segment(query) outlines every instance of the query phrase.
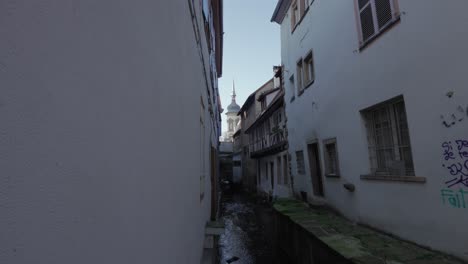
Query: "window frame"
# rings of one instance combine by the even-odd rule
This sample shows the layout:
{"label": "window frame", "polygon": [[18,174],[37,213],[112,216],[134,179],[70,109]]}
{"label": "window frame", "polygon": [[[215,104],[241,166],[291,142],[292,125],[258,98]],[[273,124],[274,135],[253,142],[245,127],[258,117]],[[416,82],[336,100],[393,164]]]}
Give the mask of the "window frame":
{"label": "window frame", "polygon": [[[368,152],[370,165],[371,175],[381,177],[415,177],[416,173],[415,172],[413,154],[411,143],[411,137],[409,133],[409,128],[405,101],[402,95],[367,108],[361,111],[364,119],[365,127],[367,136]],[[395,168],[387,167],[390,162],[406,161],[401,150],[402,148],[406,148],[409,153],[410,167],[404,162],[404,173],[392,173],[392,169],[396,170]],[[380,135],[375,131],[376,121],[375,116],[380,110],[384,110],[387,115],[387,122],[390,126],[386,128],[380,125],[382,131]],[[397,105],[402,103],[404,107],[404,115],[406,123],[407,135],[406,139],[408,142],[407,146],[402,144],[403,133],[401,121],[397,115]],[[384,154],[379,154],[378,149],[391,150],[390,155],[393,159],[388,159]],[[378,138],[382,141],[387,142],[391,142],[389,147],[378,143]],[[380,166],[380,160],[383,159],[385,163],[385,167]],[[390,132],[390,138],[385,138],[385,132]]]}
{"label": "window frame", "polygon": [[300,12],[298,3],[297,1],[299,0],[293,0],[293,2],[291,4],[291,31],[292,33],[295,29],[295,28],[299,21],[300,17]]}
{"label": "window frame", "polygon": [[[328,177],[341,177],[340,174],[339,156],[338,154],[337,139],[335,138],[331,138],[323,140],[323,147],[325,171],[325,176]],[[329,146],[330,145],[334,145],[335,151],[335,156],[336,170],[334,174],[329,171],[330,159],[327,146]]]}
{"label": "window frame", "polygon": [[296,87],[298,95],[298,96],[302,95],[305,89],[304,85],[303,72],[303,60],[301,57],[296,63],[296,82],[297,80]]}
{"label": "window frame", "polygon": [[[305,90],[307,88],[315,82],[315,66],[314,61],[313,50],[310,50],[304,58],[303,63],[303,84]],[[306,76],[308,77],[306,80]]]}
{"label": "window frame", "polygon": [[[398,0],[388,0],[390,4],[391,11],[392,17],[386,24],[381,27],[378,26],[378,21],[375,0],[371,0],[361,8],[359,8],[359,0],[354,0],[355,13],[356,25],[358,33],[359,51],[361,51],[364,49],[376,39],[388,30],[393,26],[400,21],[401,14],[400,11]],[[361,22],[361,12],[369,6],[371,6],[372,18],[374,29],[374,34],[364,41],[364,39]]]}

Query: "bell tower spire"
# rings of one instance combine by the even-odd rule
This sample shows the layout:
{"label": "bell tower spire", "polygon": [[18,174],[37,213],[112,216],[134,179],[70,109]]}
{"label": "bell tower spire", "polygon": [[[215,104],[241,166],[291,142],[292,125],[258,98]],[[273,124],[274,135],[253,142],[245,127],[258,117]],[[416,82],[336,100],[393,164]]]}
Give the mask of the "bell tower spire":
{"label": "bell tower spire", "polygon": [[233,79],[232,94],[231,92],[232,102],[236,102],[235,100],[236,96],[235,87],[235,83]]}

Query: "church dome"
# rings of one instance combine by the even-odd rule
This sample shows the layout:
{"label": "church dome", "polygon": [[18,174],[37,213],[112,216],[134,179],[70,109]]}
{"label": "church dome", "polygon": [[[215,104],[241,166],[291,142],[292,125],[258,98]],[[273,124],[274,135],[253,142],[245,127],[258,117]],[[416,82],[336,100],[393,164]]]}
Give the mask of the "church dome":
{"label": "church dome", "polygon": [[228,105],[227,109],[227,113],[225,114],[232,113],[236,113],[236,114],[240,111],[240,107],[236,102],[236,98],[235,85],[233,80],[233,86],[231,96],[232,100],[230,105]]}
{"label": "church dome", "polygon": [[240,111],[240,106],[238,105],[237,104],[234,100],[227,108],[227,113],[231,113],[235,112],[236,113]]}

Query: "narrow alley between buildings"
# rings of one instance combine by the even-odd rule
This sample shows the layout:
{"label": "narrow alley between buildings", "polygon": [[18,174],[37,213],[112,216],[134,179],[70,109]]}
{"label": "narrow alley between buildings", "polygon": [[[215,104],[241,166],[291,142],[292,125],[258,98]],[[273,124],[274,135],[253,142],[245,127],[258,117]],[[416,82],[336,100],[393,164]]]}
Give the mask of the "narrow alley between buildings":
{"label": "narrow alley between buildings", "polygon": [[269,264],[273,263],[273,231],[272,210],[267,201],[243,192],[225,192],[222,201],[222,219],[225,225],[225,232],[220,238],[220,249],[221,263],[252,264]]}

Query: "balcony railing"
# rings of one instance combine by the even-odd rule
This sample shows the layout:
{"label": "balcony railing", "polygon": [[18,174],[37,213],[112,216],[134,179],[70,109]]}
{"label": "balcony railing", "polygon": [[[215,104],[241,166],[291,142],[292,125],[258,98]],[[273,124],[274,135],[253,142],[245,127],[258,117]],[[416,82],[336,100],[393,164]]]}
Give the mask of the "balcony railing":
{"label": "balcony railing", "polygon": [[285,133],[284,130],[280,130],[273,133],[271,133],[260,138],[250,143],[250,152],[252,157],[254,156],[258,156],[264,154],[266,155],[272,153],[270,152],[275,152],[275,150],[282,151],[281,147],[285,145],[286,141]]}

